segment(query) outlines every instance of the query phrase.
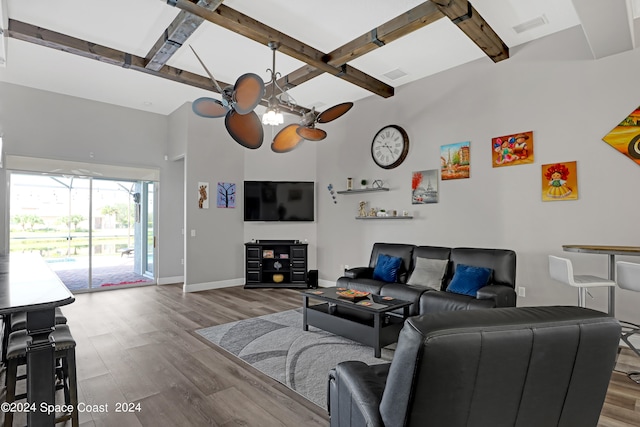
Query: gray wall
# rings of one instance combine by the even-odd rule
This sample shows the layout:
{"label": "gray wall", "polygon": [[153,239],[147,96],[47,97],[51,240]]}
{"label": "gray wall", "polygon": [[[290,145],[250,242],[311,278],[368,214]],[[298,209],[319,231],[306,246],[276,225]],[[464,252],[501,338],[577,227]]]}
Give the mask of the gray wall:
{"label": "gray wall", "polygon": [[[6,154],[117,165],[160,168],[161,178],[159,194],[158,235],[171,235],[176,226],[180,229],[182,221],[182,210],[172,200],[170,180],[180,174],[179,165],[164,160],[167,148],[168,119],[164,116],[144,112],[23,87],[0,82],[0,129],[4,136],[4,150]],[[162,245],[158,249],[158,278],[182,276],[182,246]],[[8,240],[7,232],[8,224],[0,228],[0,237],[4,243]],[[0,205],[4,214],[7,210],[7,197],[0,193]],[[6,174],[0,174],[0,184],[3,194],[6,190]],[[165,183],[167,191],[163,190]]]}
{"label": "gray wall", "polygon": [[[321,279],[332,280],[338,277],[341,265],[359,266],[368,263],[372,242],[381,241],[450,246],[500,247],[514,249],[518,253],[517,286],[526,286],[526,298],[519,298],[518,305],[577,304],[577,291],[552,282],[548,277],[547,254],[554,254],[571,258],[577,273],[607,276],[607,257],[603,255],[571,254],[562,251],[562,244],[638,245],[640,233],[633,224],[640,207],[637,185],[640,179],[640,167],[600,139],[640,104],[640,88],[635,82],[640,60],[640,49],[593,61],[581,28],[574,28],[512,50],[510,59],[496,64],[485,58],[400,88],[394,97],[385,100],[373,97],[357,103],[349,114],[335,123],[343,129],[343,138],[318,147],[318,186],[323,189],[329,182],[344,189],[346,177],[383,179],[392,190],[386,193],[341,196],[336,206],[323,193],[319,193],[318,261]],[[410,179],[413,171],[439,168],[439,146],[463,141],[471,141],[471,179],[440,182],[440,203],[431,205],[410,205]],[[403,126],[410,136],[411,146],[407,160],[398,168],[388,171],[375,167],[369,153],[371,140],[378,129],[391,122]],[[574,201],[541,202],[541,164],[576,160],[578,167],[579,199]],[[535,143],[535,164],[491,168],[491,137],[533,130]],[[366,200],[380,208],[410,210],[416,219],[403,221],[355,221],[354,217],[359,200]],[[640,321],[640,295],[617,291],[618,318]],[[590,307],[606,311],[606,290],[596,289]],[[639,262],[637,257],[619,258]]]}

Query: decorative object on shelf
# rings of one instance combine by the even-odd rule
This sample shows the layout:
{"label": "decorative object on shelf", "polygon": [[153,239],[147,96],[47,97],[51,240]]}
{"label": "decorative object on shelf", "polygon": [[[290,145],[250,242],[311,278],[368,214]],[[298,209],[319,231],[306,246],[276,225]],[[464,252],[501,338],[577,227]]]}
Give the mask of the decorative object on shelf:
{"label": "decorative object on shelf", "polygon": [[357,214],[361,217],[365,217],[367,216],[366,211],[366,203],[368,203],[364,201],[360,201],[359,204],[359,214]]}
{"label": "decorative object on shelf", "polygon": [[620,123],[602,138],[604,142],[610,145],[617,150],[628,157],[637,164],[640,165],[640,106],[633,111]]}
{"label": "decorative object on shelf", "polygon": [[533,131],[492,138],[492,167],[497,167],[534,163],[534,152]]}
{"label": "decorative object on shelf", "polygon": [[201,117],[210,118],[218,118],[225,117],[225,126],[231,137],[238,143],[246,148],[255,149],[261,147],[263,140],[263,127],[257,114],[253,111],[265,94],[265,84],[261,77],[253,73],[246,73],[239,77],[233,87],[229,86],[222,89],[216,80],[192,47],[190,46],[194,54],[210,78],[217,92],[221,94],[222,100],[206,97],[202,97],[195,100],[192,105],[193,112]]}
{"label": "decorative object on shelf", "polygon": [[391,216],[395,217],[396,215],[397,217],[397,209],[396,211],[395,209],[391,211]]}
{"label": "decorative object on shelf", "polygon": [[201,209],[208,209],[209,207],[208,195],[209,191],[209,183],[207,182],[198,182],[198,197],[199,195],[198,204],[198,208]]}
{"label": "decorative object on shelf", "polygon": [[445,145],[441,146],[441,179],[443,180],[462,179],[470,177],[470,141]]}
{"label": "decorative object on shelf", "polygon": [[385,209],[381,209],[377,212],[376,216],[381,217],[387,217],[388,215]]}
{"label": "decorative object on shelf", "polygon": [[372,184],[372,188],[384,188],[383,185],[383,181],[378,179],[376,180],[374,180]]}
{"label": "decorative object on shelf", "polygon": [[336,196],[335,195],[334,188],[332,184],[329,184],[327,188],[332,198],[334,204],[337,204]]}
{"label": "decorative object on shelf", "polygon": [[402,214],[402,216],[406,217],[409,216],[409,212],[406,210],[404,210]]}
{"label": "decorative object on shelf", "polygon": [[353,178],[349,177],[348,179],[347,177],[347,190],[349,191],[353,189]]}
{"label": "decorative object on shelf", "polygon": [[438,203],[438,170],[436,169],[422,171],[414,172],[413,171],[411,184],[412,192],[412,204],[419,204]]}
{"label": "decorative object on shelf", "polygon": [[272,277],[273,282],[277,283],[281,283],[284,279],[284,275],[280,273],[274,273]]}
{"label": "decorative object on shelf", "polygon": [[386,169],[392,169],[398,166],[404,161],[407,156],[409,148],[409,139],[407,133],[402,127],[395,125],[388,125],[379,130],[373,138],[371,146],[371,154],[374,162],[380,167]]}
{"label": "decorative object on shelf", "polygon": [[577,161],[542,165],[542,201],[574,200],[578,199],[577,168]]}
{"label": "decorative object on shelf", "polygon": [[235,208],[236,196],[236,183],[229,183],[219,182],[217,185],[217,208]]}
{"label": "decorative object on shelf", "polygon": [[272,250],[263,250],[262,256],[264,257],[262,258],[274,258],[274,251]]}
{"label": "decorative object on shelf", "polygon": [[369,217],[375,217],[377,216],[377,212],[373,206],[370,210],[369,215]]}
{"label": "decorative object on shelf", "polygon": [[362,179],[360,183],[361,183],[361,189],[366,189],[367,187],[368,181],[366,179]]}
{"label": "decorative object on shelf", "polygon": [[280,270],[281,267],[282,269],[282,265],[279,261],[275,261],[273,265],[274,269],[279,270]]}

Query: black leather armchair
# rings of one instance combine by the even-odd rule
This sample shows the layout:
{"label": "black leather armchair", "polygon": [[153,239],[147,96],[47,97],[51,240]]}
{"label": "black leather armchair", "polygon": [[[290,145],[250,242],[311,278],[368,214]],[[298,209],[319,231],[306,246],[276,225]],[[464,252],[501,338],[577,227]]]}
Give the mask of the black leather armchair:
{"label": "black leather armchair", "polygon": [[597,425],[616,357],[620,334],[620,326],[616,319],[599,312],[577,307],[527,307],[484,310],[443,312],[408,318],[401,333],[392,363],[370,366],[357,361],[339,363],[329,374],[328,404],[332,427],[359,426],[391,426],[458,427],[468,426],[513,427],[588,427]]}

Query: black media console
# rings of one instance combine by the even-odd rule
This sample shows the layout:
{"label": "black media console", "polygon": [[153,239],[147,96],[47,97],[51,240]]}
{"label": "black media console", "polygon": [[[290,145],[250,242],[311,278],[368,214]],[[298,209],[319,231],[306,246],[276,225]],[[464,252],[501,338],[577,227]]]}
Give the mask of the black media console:
{"label": "black media console", "polygon": [[[307,288],[307,252],[308,244],[293,240],[261,240],[245,244],[245,257],[246,263],[245,288],[263,288],[267,287],[298,288]],[[283,280],[278,281],[279,277]]]}

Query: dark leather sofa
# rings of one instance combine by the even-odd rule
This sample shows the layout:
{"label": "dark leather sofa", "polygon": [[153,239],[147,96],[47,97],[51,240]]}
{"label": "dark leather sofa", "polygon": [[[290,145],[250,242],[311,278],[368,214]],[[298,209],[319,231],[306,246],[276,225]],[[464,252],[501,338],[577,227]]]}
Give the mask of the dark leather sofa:
{"label": "dark leather sofa", "polygon": [[620,337],[620,326],[616,319],[597,311],[576,307],[516,307],[487,310],[443,312],[409,318],[402,329],[392,363],[370,366],[358,361],[342,362],[329,372],[328,403],[331,427],[395,427],[406,426],[451,427],[483,426],[500,427],[596,427],[614,366]]}
{"label": "dark leather sofa", "polygon": [[[369,265],[365,267],[358,267],[346,270],[343,277],[338,278],[335,286],[360,290],[413,302],[410,308],[410,315],[426,314],[441,311],[464,310],[501,307],[512,307],[516,305],[515,283],[516,279],[516,254],[513,250],[481,248],[454,248],[393,243],[375,243],[372,250]],[[491,268],[492,272],[489,284],[481,288],[475,296],[462,295],[446,291],[458,264]],[[449,260],[448,267],[438,290],[422,286],[408,285],[407,281],[412,273],[418,257],[432,259]],[[379,254],[383,254],[402,258],[402,263],[395,283],[373,279],[373,274]]]}

